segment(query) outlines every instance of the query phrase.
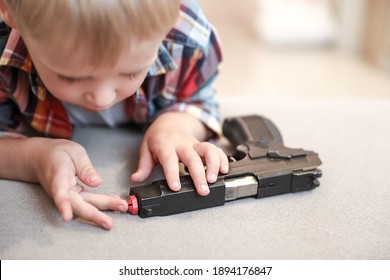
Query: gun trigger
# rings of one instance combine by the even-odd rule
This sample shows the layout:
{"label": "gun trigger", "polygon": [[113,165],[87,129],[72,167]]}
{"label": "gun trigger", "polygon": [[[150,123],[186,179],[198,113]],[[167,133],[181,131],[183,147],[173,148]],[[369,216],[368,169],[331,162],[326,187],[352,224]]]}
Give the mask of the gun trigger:
{"label": "gun trigger", "polygon": [[292,157],[292,155],[291,154],[285,155],[283,155],[279,152],[281,151],[268,151],[267,154],[268,157],[272,158],[287,159],[291,159]]}

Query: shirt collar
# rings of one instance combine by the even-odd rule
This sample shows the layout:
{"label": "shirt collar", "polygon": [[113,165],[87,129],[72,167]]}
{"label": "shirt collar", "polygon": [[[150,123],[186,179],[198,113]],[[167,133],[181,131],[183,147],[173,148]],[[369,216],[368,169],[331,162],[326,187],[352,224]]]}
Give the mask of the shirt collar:
{"label": "shirt collar", "polygon": [[32,62],[27,49],[18,31],[13,28],[10,33],[4,49],[2,54],[0,58],[0,66],[8,66],[17,68],[27,72],[31,73],[33,68],[32,66]]}
{"label": "shirt collar", "polygon": [[28,73],[30,83],[30,87],[32,91],[36,96],[40,100],[45,100],[47,92],[45,87],[36,72],[26,46],[20,34],[16,29],[12,29],[9,35],[2,54],[0,58],[0,67],[4,66],[13,67],[19,69]]}
{"label": "shirt collar", "polygon": [[160,44],[157,57],[155,61],[150,68],[148,72],[147,76],[155,76],[167,73],[168,71],[172,71],[177,69],[177,67],[172,57],[169,53],[165,46],[162,44]]}

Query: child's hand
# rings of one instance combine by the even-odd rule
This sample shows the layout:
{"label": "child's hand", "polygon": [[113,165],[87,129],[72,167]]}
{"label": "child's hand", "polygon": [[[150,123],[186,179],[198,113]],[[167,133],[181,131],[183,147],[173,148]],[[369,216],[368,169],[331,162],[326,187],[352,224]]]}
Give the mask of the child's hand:
{"label": "child's hand", "polygon": [[[179,169],[178,161],[182,161],[188,169],[197,191],[201,195],[207,195],[209,192],[208,183],[215,183],[219,172],[224,173],[228,173],[228,159],[222,149],[208,142],[201,142],[197,139],[204,139],[206,134],[206,130],[198,120],[184,113],[167,113],[160,116],[149,128],[141,144],[140,153],[140,159],[137,171],[131,177],[131,181],[140,182],[146,179],[151,173],[156,163],[162,164],[166,179],[171,190],[176,191],[180,190]],[[203,161],[205,162],[206,171],[205,173]]]}
{"label": "child's hand", "polygon": [[33,156],[28,160],[31,160],[33,170],[38,180],[55,203],[64,221],[70,221],[74,215],[82,218],[108,230],[112,228],[113,222],[111,218],[99,210],[117,210],[123,212],[127,211],[127,202],[114,195],[110,195],[94,194],[87,191],[83,186],[78,183],[78,179],[87,186],[96,187],[101,183],[101,179],[93,167],[88,157],[84,148],[80,145],[72,141],[56,139],[36,138],[31,138],[29,142],[31,146],[29,148]]}

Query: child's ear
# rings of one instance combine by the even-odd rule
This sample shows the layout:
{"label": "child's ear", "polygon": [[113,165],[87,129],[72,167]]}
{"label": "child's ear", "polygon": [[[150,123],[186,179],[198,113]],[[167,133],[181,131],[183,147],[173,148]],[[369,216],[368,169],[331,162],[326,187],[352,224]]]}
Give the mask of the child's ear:
{"label": "child's ear", "polygon": [[16,26],[14,21],[5,4],[3,0],[0,0],[0,10],[1,16],[3,20],[6,24],[12,28],[16,28]]}

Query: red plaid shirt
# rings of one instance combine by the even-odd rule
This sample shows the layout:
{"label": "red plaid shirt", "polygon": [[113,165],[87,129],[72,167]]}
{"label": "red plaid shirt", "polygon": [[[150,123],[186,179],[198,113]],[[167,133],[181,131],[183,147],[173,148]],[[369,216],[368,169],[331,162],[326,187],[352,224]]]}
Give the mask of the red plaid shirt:
{"label": "red plaid shirt", "polygon": [[[222,132],[218,118],[218,105],[214,98],[214,91],[212,83],[217,73],[217,67],[221,60],[221,52],[215,32],[194,1],[183,1],[177,22],[161,43],[157,59],[150,69],[137,95],[133,95],[125,100],[125,110],[129,120],[138,123],[147,123],[153,121],[159,114],[169,111],[182,111],[193,115],[198,118],[208,127],[218,135]],[[52,137],[71,138],[73,127],[61,101],[57,99],[46,89],[35,70],[26,47],[17,30],[10,29],[5,23],[0,23],[0,50],[2,54],[0,58],[0,135],[28,135],[28,131],[34,131],[44,135]]]}

